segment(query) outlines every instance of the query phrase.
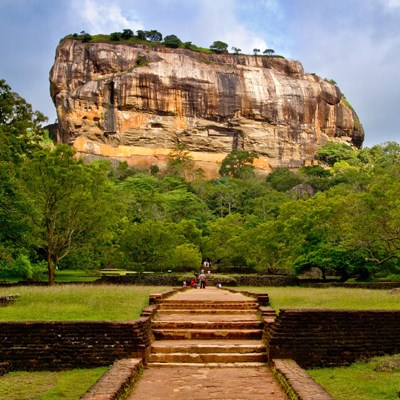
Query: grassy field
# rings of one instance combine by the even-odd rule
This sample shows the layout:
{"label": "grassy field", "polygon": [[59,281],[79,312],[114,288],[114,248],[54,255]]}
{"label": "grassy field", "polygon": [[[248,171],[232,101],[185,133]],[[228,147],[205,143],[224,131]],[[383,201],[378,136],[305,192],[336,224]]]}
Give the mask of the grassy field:
{"label": "grassy field", "polygon": [[0,321],[31,321],[35,320],[48,321],[89,320],[112,320],[117,321],[130,320],[138,318],[143,307],[148,305],[149,294],[158,292],[168,289],[167,287],[114,285],[66,285],[49,287],[31,286],[24,286],[0,288],[0,296],[15,295],[20,296],[12,306],[0,308]]}
{"label": "grassy field", "polygon": [[400,310],[400,294],[392,294],[387,290],[358,289],[352,288],[323,288],[285,287],[242,287],[241,289],[257,292],[268,293],[270,298],[270,302],[272,307],[277,310],[284,308],[317,308],[340,309],[357,309],[362,310],[375,309],[396,310]]}
{"label": "grassy field", "polygon": [[83,394],[107,371],[106,367],[91,369],[76,369],[67,371],[53,372],[12,372],[0,377],[0,399],[9,400],[53,400],[57,399],[70,400],[77,400]]}
{"label": "grassy field", "polygon": [[[400,356],[392,357],[378,357],[364,363],[356,363],[348,367],[318,369],[306,371],[328,391],[333,396],[335,400],[391,400],[398,399],[400,395]],[[395,365],[391,371],[377,371],[376,367],[380,365],[394,365]]]}

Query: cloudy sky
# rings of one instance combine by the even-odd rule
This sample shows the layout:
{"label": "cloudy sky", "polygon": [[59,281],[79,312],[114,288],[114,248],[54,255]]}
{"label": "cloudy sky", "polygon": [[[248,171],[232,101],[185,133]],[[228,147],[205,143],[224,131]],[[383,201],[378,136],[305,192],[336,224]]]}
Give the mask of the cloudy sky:
{"label": "cloudy sky", "polygon": [[93,34],[120,31],[126,28],[147,30],[156,29],[164,35],[175,34],[183,41],[189,41],[207,48],[216,40],[221,40],[251,54],[253,48],[271,48],[287,58],[301,61],[306,72],[313,72],[324,78],[334,79],[355,109],[366,131],[365,147],[389,141],[400,141],[400,0],[0,0],[0,79],[5,79],[10,86],[37,109],[48,116],[51,123],[57,117],[49,93],[49,71],[54,60],[55,50],[59,40],[67,34],[84,31]]}

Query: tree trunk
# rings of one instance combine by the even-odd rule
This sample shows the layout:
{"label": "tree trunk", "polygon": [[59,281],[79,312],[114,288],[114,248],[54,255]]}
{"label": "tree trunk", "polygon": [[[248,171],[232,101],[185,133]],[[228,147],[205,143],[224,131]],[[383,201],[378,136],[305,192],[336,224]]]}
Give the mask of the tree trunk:
{"label": "tree trunk", "polygon": [[53,268],[51,262],[51,258],[50,253],[47,257],[47,261],[48,279],[48,285],[50,286],[54,284],[55,272],[55,268]]}

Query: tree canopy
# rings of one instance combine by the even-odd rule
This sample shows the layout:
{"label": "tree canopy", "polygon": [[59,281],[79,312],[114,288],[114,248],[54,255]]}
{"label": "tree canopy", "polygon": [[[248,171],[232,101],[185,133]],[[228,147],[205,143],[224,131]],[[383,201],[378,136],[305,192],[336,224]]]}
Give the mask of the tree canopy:
{"label": "tree canopy", "polygon": [[211,50],[217,53],[222,53],[226,51],[227,51],[228,45],[227,43],[220,41],[214,41],[212,45],[210,47]]}
{"label": "tree canopy", "polygon": [[206,180],[201,172],[195,169],[190,153],[181,144],[171,151],[166,169],[130,167],[126,162],[113,169],[104,161],[86,162],[76,157],[72,148],[65,145],[48,145],[41,123],[46,120],[4,82],[0,82],[0,271],[10,271],[25,279],[38,279],[40,271],[47,271],[48,283],[53,283],[57,268],[94,269],[111,266],[129,269],[140,273],[146,270],[160,272],[170,270],[186,272],[196,270],[204,259],[210,259],[216,269],[222,272],[294,273],[301,274],[309,270],[319,270],[322,277],[335,276],[343,280],[353,277],[364,279],[388,277],[392,279],[400,277],[400,145],[392,142],[358,150],[346,144],[328,143],[318,150],[319,165],[306,166],[296,169],[276,168],[265,177],[255,174],[254,164],[257,154],[236,148],[221,162],[220,178]]}

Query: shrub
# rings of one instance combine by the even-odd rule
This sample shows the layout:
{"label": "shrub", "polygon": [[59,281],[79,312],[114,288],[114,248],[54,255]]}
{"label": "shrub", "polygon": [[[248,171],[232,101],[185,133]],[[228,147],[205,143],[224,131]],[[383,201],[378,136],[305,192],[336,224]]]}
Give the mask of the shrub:
{"label": "shrub", "polygon": [[122,34],[119,32],[114,32],[110,34],[110,39],[113,41],[120,41],[122,37]]}

